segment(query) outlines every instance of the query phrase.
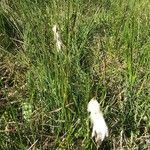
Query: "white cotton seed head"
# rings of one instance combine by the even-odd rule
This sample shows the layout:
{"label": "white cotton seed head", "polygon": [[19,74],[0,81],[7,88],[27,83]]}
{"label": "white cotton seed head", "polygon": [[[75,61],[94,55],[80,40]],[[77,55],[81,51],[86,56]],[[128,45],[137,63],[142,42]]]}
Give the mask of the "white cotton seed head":
{"label": "white cotton seed head", "polygon": [[57,31],[57,25],[54,25],[52,29],[52,30],[55,34]]}
{"label": "white cotton seed head", "polygon": [[61,50],[61,45],[62,45],[61,41],[57,41],[56,46],[58,50]]}
{"label": "white cotton seed head", "polygon": [[92,98],[88,104],[88,112],[92,113],[97,112],[101,111],[100,110],[100,107],[98,101],[94,98]]}
{"label": "white cotton seed head", "polygon": [[58,33],[59,27],[58,29],[57,25],[54,25],[52,29],[52,30],[54,34],[54,39],[56,43],[57,52],[58,51],[60,51],[62,46],[62,43],[59,32]]}
{"label": "white cotton seed head", "polygon": [[98,102],[94,97],[88,104],[88,112],[90,112],[90,117],[93,128],[92,133],[92,138],[95,137],[95,140],[97,144],[99,144],[106,138],[104,137],[108,137],[108,128],[106,124],[105,120],[101,111],[100,112],[100,107]]}

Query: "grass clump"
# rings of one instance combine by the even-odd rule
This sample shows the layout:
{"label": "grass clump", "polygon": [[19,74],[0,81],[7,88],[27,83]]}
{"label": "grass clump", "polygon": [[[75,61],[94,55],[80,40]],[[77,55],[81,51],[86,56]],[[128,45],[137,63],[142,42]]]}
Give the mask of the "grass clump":
{"label": "grass clump", "polygon": [[[150,88],[149,79],[150,62],[149,13],[149,1],[117,0],[86,1],[88,2],[81,1],[44,1],[2,0],[0,3],[0,133],[0,149],[96,149],[95,143],[91,138],[90,128],[87,111],[87,105],[89,100],[94,96],[96,96],[103,110],[109,130],[109,138],[101,145],[101,149],[149,149],[150,128],[149,107]],[[55,24],[59,27],[61,38],[63,45],[61,51],[57,51],[56,43],[52,29]]]}

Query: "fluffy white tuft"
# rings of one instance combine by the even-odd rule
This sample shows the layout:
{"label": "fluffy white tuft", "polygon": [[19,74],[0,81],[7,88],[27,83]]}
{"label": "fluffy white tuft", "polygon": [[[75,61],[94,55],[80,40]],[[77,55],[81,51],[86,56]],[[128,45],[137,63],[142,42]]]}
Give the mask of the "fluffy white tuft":
{"label": "fluffy white tuft", "polygon": [[93,128],[92,133],[92,138],[95,137],[95,140],[97,144],[99,144],[103,141],[105,137],[108,137],[108,128],[104,119],[102,112],[100,111],[100,107],[98,101],[94,98],[92,98],[88,104],[88,112],[90,112],[90,117],[92,124]]}
{"label": "fluffy white tuft", "polygon": [[54,34],[54,39],[56,43],[56,47],[58,52],[60,51],[62,47],[62,43],[59,32],[58,33],[59,28],[56,26],[58,25],[54,25],[52,29],[52,30]]}

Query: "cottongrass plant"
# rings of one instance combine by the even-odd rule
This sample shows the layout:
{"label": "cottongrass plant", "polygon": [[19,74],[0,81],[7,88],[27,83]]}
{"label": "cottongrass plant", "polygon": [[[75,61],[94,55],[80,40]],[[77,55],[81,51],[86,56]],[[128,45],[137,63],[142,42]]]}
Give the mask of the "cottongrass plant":
{"label": "cottongrass plant", "polygon": [[[150,111],[149,107],[150,91],[150,63],[149,12],[149,0],[140,1],[130,0],[121,0],[85,1],[54,1],[2,0],[0,2],[0,150],[33,149],[53,149],[83,149],[85,150],[96,149],[94,144],[89,137],[87,111],[86,113],[89,95],[97,94],[102,101],[103,106],[107,106],[107,118],[109,126],[109,139],[100,145],[100,149],[111,150],[129,150],[133,149],[146,150],[150,149]],[[96,123],[93,123],[94,134],[97,138],[98,129],[96,129]],[[95,106],[92,106],[91,120],[94,115]],[[106,138],[106,130],[100,129],[101,131]],[[98,113],[97,118],[103,118],[101,113]],[[98,126],[101,119],[96,119]],[[63,32],[59,32],[62,26]]]}
{"label": "cottongrass plant", "polygon": [[101,143],[105,138],[106,137],[108,137],[108,128],[106,124],[105,120],[103,116],[103,114],[100,109],[100,106],[98,102],[95,98],[92,98],[88,104],[88,112],[90,112],[90,117],[93,129],[92,130],[92,138],[96,137],[95,138],[95,142],[97,143],[97,147],[99,147]]}

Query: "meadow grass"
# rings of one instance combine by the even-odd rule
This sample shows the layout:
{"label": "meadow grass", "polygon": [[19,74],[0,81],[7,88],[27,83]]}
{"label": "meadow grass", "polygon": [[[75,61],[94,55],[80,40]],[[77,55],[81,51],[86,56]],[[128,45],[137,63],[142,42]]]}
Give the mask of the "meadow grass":
{"label": "meadow grass", "polygon": [[[91,138],[91,127],[87,111],[87,104],[92,97],[96,96],[102,108],[109,130],[109,137],[101,144],[101,149],[107,150],[112,149],[127,149],[148,150],[150,146],[150,64],[150,24],[149,16],[150,9],[148,0],[141,1],[131,0],[91,0],[86,1],[80,0],[53,0],[49,1],[35,0],[1,0],[0,3],[0,149],[5,150],[10,149],[14,150],[39,149],[66,149],[73,150],[96,149],[96,145]],[[55,24],[59,26],[61,38],[63,43],[62,50],[58,53],[52,29]]]}

